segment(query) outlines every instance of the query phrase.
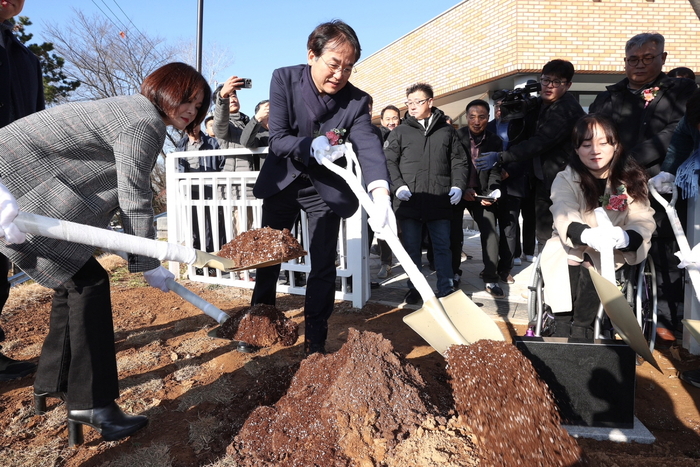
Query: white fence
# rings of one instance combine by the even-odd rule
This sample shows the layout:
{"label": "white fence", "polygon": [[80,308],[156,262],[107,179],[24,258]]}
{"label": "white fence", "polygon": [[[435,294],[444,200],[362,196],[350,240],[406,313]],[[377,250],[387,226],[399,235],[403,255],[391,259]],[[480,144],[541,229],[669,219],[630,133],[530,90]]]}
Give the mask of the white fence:
{"label": "white fence", "polygon": [[[216,150],[202,152],[176,152],[168,154],[166,161],[167,202],[168,220],[168,241],[193,247],[193,212],[197,213],[197,229],[201,242],[200,249],[205,250],[206,226],[205,218],[209,216],[214,247],[218,251],[219,240],[229,241],[237,235],[236,226],[260,229],[262,200],[255,199],[250,193],[259,172],[210,172],[178,173],[176,160],[181,157],[213,156],[222,155],[229,157],[254,154],[265,155],[268,148]],[[342,222],[337,244],[338,249],[336,299],[352,301],[354,307],[361,308],[370,296],[366,213],[361,208],[354,215]],[[211,268],[197,269],[188,265],[187,272],[190,280],[208,283],[250,288],[254,287],[254,271],[227,273]],[[278,293],[305,295],[305,278],[309,271],[312,258],[309,256],[283,263],[280,269],[287,272],[287,281],[281,274],[277,289]],[[303,210],[298,227],[294,232],[306,251],[309,251],[307,218]],[[170,262],[170,271],[179,275],[180,263]],[[193,189],[200,194],[193,196]]]}

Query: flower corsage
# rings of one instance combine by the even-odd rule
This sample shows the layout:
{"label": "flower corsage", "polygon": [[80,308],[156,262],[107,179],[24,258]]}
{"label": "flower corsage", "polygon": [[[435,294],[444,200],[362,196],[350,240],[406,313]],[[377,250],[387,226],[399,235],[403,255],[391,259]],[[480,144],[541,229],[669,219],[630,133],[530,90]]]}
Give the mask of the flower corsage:
{"label": "flower corsage", "polygon": [[606,210],[619,211],[625,211],[627,208],[627,203],[628,197],[625,186],[622,185],[617,188],[616,194],[606,194],[600,197],[599,198],[600,203]]}
{"label": "flower corsage", "polygon": [[642,91],[641,96],[644,99],[645,103],[644,108],[646,108],[654,99],[657,96],[658,92],[662,89],[658,86],[654,86],[654,87],[647,88]]}
{"label": "flower corsage", "polygon": [[328,139],[331,145],[334,146],[339,145],[344,143],[344,136],[347,130],[342,128],[341,129],[335,128],[326,132],[325,135]]}

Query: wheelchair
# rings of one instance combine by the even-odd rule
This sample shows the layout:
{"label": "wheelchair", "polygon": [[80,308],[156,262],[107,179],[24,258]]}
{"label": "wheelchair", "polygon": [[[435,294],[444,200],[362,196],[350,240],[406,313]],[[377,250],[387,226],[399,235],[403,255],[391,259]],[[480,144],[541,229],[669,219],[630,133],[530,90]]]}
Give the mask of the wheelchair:
{"label": "wheelchair", "polygon": [[[650,255],[639,264],[635,265],[625,265],[616,272],[616,282],[622,293],[626,298],[636,317],[650,350],[653,351],[656,337],[657,315],[657,287],[655,266]],[[544,301],[544,283],[540,265],[540,254],[534,264],[531,282],[528,288],[528,316],[529,324],[526,336],[549,337],[554,331],[555,322],[553,314]],[[607,317],[601,303],[594,324],[594,339],[611,338],[615,336],[615,332],[610,321]]]}

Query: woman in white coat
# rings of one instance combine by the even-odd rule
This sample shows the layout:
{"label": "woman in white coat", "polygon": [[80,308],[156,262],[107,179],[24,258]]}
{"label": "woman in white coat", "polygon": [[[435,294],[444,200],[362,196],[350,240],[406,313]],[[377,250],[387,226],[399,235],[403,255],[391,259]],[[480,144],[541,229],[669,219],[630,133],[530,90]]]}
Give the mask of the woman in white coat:
{"label": "woman in white coat", "polygon": [[[553,184],[551,193],[554,224],[554,235],[546,244],[541,257],[544,282],[545,300],[555,314],[555,336],[562,337],[593,338],[593,324],[600,304],[587,267],[600,267],[600,251],[613,239],[616,270],[624,264],[638,264],[646,257],[655,225],[648,195],[646,172],[631,157],[627,157],[622,148],[614,124],[603,116],[592,114],[582,117],[576,124],[572,135],[575,154],[566,169],[558,174]],[[593,210],[602,206],[613,226],[599,226]]]}

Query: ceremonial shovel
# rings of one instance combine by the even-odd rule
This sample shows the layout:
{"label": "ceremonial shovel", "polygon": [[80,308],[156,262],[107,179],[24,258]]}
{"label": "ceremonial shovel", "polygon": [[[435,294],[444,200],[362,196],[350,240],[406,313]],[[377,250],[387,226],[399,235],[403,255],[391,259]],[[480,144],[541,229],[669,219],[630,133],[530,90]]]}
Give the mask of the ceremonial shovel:
{"label": "ceremonial shovel", "polygon": [[[423,299],[423,307],[404,317],[404,321],[436,350],[442,355],[452,345],[467,345],[482,339],[505,341],[504,336],[493,320],[486,314],[460,290],[442,298],[437,298],[423,275],[412,260],[396,235],[388,227],[377,233],[386,241]],[[337,165],[323,158],[323,165],[344,179],[370,217],[375,214],[375,206],[356,175],[352,172]],[[350,143],[346,143],[345,157],[359,168],[358,162]]]}
{"label": "ceremonial shovel", "polygon": [[[620,337],[641,357],[663,373],[652,354],[634,313],[627,300],[615,283],[614,255],[612,242],[608,242],[610,248],[604,248],[605,251],[601,251],[601,275],[592,267],[588,268],[597,293],[606,312]],[[595,209],[596,218],[599,226],[613,226],[606,213],[600,207]]]}

